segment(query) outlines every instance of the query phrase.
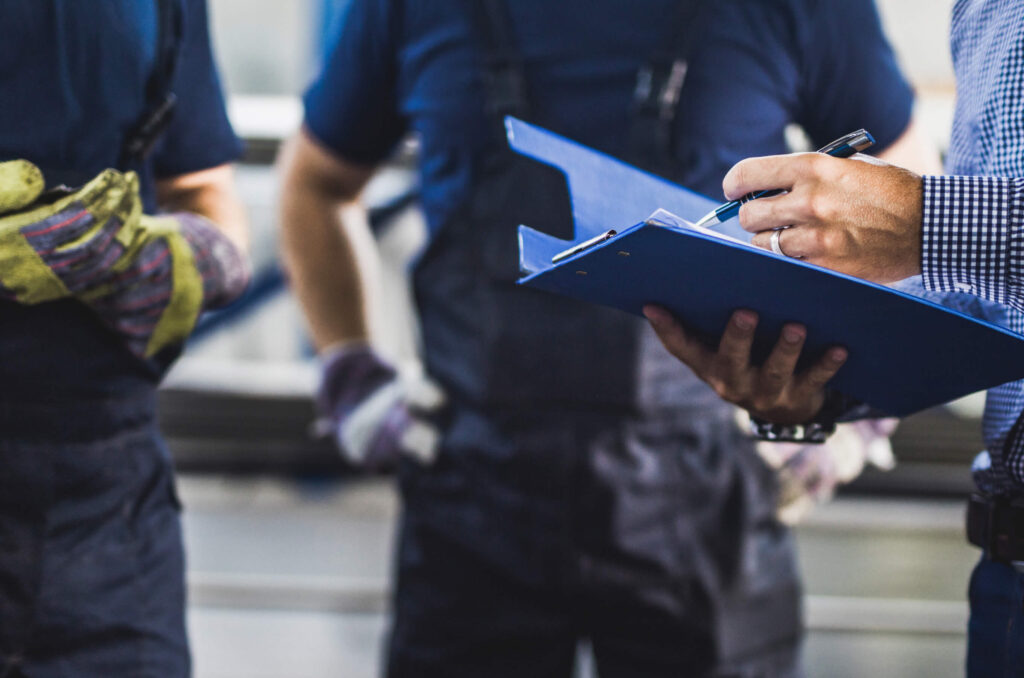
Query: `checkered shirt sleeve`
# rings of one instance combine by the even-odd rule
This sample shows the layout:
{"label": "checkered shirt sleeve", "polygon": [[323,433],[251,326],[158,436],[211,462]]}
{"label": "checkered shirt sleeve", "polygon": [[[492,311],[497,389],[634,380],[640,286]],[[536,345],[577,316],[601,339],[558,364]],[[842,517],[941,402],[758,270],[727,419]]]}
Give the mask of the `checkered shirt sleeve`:
{"label": "checkered shirt sleeve", "polygon": [[934,176],[924,178],[922,249],[922,271],[925,287],[933,291],[948,292],[965,292],[1024,310],[1024,180],[986,177]]}
{"label": "checkered shirt sleeve", "polygon": [[[922,278],[926,288],[938,292],[965,292],[1024,311],[1024,179],[965,176],[924,177],[922,245]],[[1020,414],[1020,397],[1008,398],[999,388],[989,393],[986,415],[986,428],[996,428],[994,422],[1017,421],[1006,434],[985,435],[990,445],[990,468],[982,470],[975,468],[975,480],[983,490],[995,493],[1005,493],[1024,486],[1024,414]],[[1013,384],[1013,393],[1020,394],[1020,384]]]}
{"label": "checkered shirt sleeve", "polygon": [[[1024,334],[1024,256],[1021,231],[1024,227],[1024,180],[999,177],[1024,177],[1024,3],[1020,0],[955,0],[951,25],[951,47],[957,82],[956,110],[946,167],[948,177],[929,177],[924,180],[924,218],[922,260],[924,285],[941,294],[963,291],[1003,304],[998,323],[1015,333]],[[973,477],[982,492],[1024,497],[1024,379],[989,389],[982,426],[986,450],[975,459]]]}

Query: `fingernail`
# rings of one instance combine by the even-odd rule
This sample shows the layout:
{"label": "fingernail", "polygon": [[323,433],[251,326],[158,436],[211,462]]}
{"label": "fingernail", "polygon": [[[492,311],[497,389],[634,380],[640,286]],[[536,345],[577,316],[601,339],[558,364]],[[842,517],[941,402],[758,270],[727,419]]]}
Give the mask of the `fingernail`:
{"label": "fingernail", "polygon": [[734,323],[740,330],[748,331],[754,328],[756,324],[757,318],[753,313],[747,312],[737,312],[734,316]]}
{"label": "fingernail", "polygon": [[661,324],[668,320],[668,314],[662,309],[656,306],[651,305],[643,306],[643,314],[652,324]]}
{"label": "fingernail", "polygon": [[785,328],[783,331],[783,337],[786,342],[791,344],[795,344],[801,341],[804,337],[803,332],[795,328]]}
{"label": "fingernail", "polygon": [[846,361],[848,357],[848,353],[847,350],[840,348],[835,348],[829,351],[829,357],[833,362],[838,363],[842,363]]}

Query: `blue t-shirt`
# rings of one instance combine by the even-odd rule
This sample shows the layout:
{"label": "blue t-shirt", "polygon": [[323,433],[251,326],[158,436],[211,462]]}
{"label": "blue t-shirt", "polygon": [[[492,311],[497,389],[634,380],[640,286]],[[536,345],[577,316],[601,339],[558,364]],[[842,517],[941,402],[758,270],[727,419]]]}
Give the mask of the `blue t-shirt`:
{"label": "blue t-shirt", "polygon": [[[677,122],[677,138],[689,151],[684,184],[711,197],[721,197],[721,180],[732,165],[746,157],[786,152],[784,130],[789,123],[800,123],[819,146],[862,126],[876,135],[881,150],[898,138],[910,121],[913,95],[885,38],[872,0],[719,0],[692,57]],[[320,142],[346,161],[370,165],[385,159],[408,130],[418,133],[421,145],[422,199],[430,229],[435,229],[465,200],[473,168],[491,137],[485,116],[480,52],[472,36],[465,0],[351,0],[338,24],[334,45],[320,74],[305,96],[307,128]],[[612,154],[621,155],[638,69],[667,36],[678,0],[507,0],[512,32],[525,61],[532,122]]]}
{"label": "blue t-shirt", "polygon": [[[49,172],[48,183],[82,180],[117,164],[124,139],[146,108],[146,86],[155,65],[158,34],[156,0],[0,0],[0,159],[27,158]],[[135,360],[85,305],[72,300],[62,300],[31,307],[0,300],[0,351],[15,359],[0,361],[0,384],[17,384],[17,402],[69,400],[77,404],[110,398],[141,399],[148,398],[166,362]],[[179,102],[174,119],[140,172],[149,212],[154,209],[154,180],[219,166],[236,158],[242,149],[227,120],[222,92],[212,59],[205,0],[182,0],[183,40],[173,88]],[[0,393],[0,411],[9,411],[11,404]]]}
{"label": "blue t-shirt", "polygon": [[[0,159],[28,158],[55,176],[90,177],[107,167],[116,167],[124,139],[146,108],[146,87],[155,66],[158,31],[156,0],[0,0]],[[149,209],[153,210],[152,181],[213,167],[236,159],[241,147],[228,122],[220,82],[212,60],[205,0],[182,0],[183,39],[172,91],[178,96],[178,108],[170,125],[141,172]]]}

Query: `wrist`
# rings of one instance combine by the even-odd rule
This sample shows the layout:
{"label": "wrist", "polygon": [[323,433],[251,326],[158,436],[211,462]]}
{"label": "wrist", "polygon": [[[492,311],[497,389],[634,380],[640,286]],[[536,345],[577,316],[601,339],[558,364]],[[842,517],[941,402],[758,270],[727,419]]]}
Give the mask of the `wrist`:
{"label": "wrist", "polygon": [[316,397],[316,406],[321,416],[334,420],[340,420],[378,389],[395,380],[397,376],[396,370],[378,355],[370,345],[362,340],[333,346],[321,353],[321,378]]}
{"label": "wrist", "polygon": [[364,351],[373,351],[372,346],[368,338],[362,337],[342,339],[327,344],[317,351],[317,359],[322,367],[336,360],[340,359],[347,354]]}
{"label": "wrist", "polygon": [[840,393],[830,390],[825,392],[821,406],[814,415],[801,422],[782,424],[750,414],[750,431],[757,439],[774,442],[787,442],[809,444],[823,444],[836,429],[836,423],[847,407],[847,399]]}
{"label": "wrist", "polygon": [[923,185],[923,204],[921,266],[925,288],[934,291],[963,292],[997,301],[1004,301],[1007,275],[1015,253],[1021,251],[1020,234],[1013,226],[1014,217],[1024,209],[1021,186],[1019,180],[990,177],[950,176],[926,176]]}
{"label": "wrist", "polygon": [[203,284],[203,309],[221,308],[239,297],[245,292],[251,279],[251,267],[247,253],[216,224],[200,214],[189,212],[181,212],[168,215],[175,219],[182,235],[191,250],[195,264],[201,275]]}
{"label": "wrist", "polygon": [[790,425],[778,424],[760,419],[751,415],[750,422],[750,433],[757,439],[770,442],[780,442],[810,444],[822,444],[837,430],[835,422],[827,423],[811,422]]}

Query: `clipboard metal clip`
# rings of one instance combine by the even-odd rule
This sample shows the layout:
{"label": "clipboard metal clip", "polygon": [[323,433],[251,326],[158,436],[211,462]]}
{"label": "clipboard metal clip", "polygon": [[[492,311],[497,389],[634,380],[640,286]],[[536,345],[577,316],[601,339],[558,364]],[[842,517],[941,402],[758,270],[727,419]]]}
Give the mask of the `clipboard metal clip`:
{"label": "clipboard metal clip", "polygon": [[570,248],[555,255],[552,259],[552,263],[558,263],[608,240],[617,235],[617,231],[613,229],[581,243],[575,245]]}

